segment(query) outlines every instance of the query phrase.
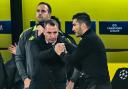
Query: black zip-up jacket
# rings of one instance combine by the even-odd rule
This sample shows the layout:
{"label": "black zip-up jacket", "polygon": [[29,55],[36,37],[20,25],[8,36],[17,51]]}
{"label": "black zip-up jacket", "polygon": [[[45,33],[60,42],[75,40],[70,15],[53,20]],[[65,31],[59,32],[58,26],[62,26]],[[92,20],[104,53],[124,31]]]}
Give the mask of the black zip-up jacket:
{"label": "black zip-up jacket", "polygon": [[[34,76],[33,76],[35,87],[36,89],[41,88],[40,89],[46,88],[44,89],[58,89],[57,87],[63,87],[59,89],[64,89],[65,89],[65,85],[67,80],[66,75],[66,66],[65,64],[61,59],[55,52],[54,49],[54,45],[48,44],[45,42],[43,37],[40,37],[40,38],[32,40],[31,42],[30,40],[30,48],[32,56],[33,63],[34,67],[33,66],[34,71],[33,72]],[[69,43],[67,42],[66,41],[63,37],[59,36],[57,42],[55,43],[61,42],[65,43],[65,45],[69,48],[67,49],[69,53],[72,53],[75,48]],[[37,87],[38,85],[38,88]]]}
{"label": "black zip-up jacket", "polygon": [[29,46],[28,42],[30,37],[34,36],[34,30],[33,32],[34,27],[31,28],[24,32],[23,33],[20,37],[16,50],[15,61],[16,61],[16,65],[18,69],[20,75],[23,80],[28,77],[32,77],[33,73],[32,64],[33,64],[31,60],[29,60],[31,56],[30,51],[28,48],[30,48],[27,46]]}
{"label": "black zip-up jacket", "polygon": [[96,33],[91,30],[88,30],[87,32],[83,34],[82,39],[78,45],[77,49],[70,55],[66,55],[62,53],[61,56],[62,59],[67,63],[69,63],[79,70],[81,72],[86,73],[84,74],[89,76],[85,76],[89,79],[93,79],[95,80],[97,84],[109,84],[110,82],[108,69],[107,65],[107,61],[105,48],[101,40],[96,34]]}

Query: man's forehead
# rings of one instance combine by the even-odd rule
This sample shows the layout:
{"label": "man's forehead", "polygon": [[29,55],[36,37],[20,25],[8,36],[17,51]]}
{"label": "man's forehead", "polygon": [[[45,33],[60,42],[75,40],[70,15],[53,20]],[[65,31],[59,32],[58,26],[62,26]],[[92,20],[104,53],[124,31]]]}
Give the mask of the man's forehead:
{"label": "man's forehead", "polygon": [[78,24],[78,23],[77,19],[73,19],[72,24],[72,25],[77,24]]}
{"label": "man's forehead", "polygon": [[78,22],[77,19],[73,19],[72,23],[74,23]]}
{"label": "man's forehead", "polygon": [[37,6],[37,9],[41,8],[42,9],[47,9],[48,11],[48,6],[44,4],[39,4],[41,5]]}
{"label": "man's forehead", "polygon": [[57,31],[58,29],[56,25],[52,26],[48,24],[46,26],[46,30],[49,31],[54,31],[52,30]]}

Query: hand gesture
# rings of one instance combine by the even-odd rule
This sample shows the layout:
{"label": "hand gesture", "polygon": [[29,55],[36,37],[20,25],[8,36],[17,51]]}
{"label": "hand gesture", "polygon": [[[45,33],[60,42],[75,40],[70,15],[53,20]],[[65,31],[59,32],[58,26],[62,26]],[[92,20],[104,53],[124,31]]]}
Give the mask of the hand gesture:
{"label": "hand gesture", "polygon": [[56,44],[54,49],[57,54],[60,55],[61,55],[62,52],[65,52],[66,49],[64,43],[58,43]]}

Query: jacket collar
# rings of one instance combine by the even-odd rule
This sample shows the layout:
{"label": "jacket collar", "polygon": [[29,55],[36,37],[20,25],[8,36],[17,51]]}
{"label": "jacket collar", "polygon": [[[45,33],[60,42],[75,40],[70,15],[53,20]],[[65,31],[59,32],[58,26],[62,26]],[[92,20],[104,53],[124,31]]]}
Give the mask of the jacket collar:
{"label": "jacket collar", "polygon": [[90,29],[89,29],[80,37],[82,38],[87,37],[85,36],[89,34],[93,31]]}

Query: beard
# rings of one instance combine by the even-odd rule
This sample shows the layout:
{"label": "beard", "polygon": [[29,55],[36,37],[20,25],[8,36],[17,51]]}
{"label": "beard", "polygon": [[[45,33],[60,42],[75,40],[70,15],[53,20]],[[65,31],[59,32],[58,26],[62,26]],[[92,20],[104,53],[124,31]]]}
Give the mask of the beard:
{"label": "beard", "polygon": [[83,34],[83,32],[81,28],[79,28],[79,30],[74,34],[78,37],[81,37]]}
{"label": "beard", "polygon": [[58,40],[56,39],[52,39],[48,40],[48,43],[54,43]]}

